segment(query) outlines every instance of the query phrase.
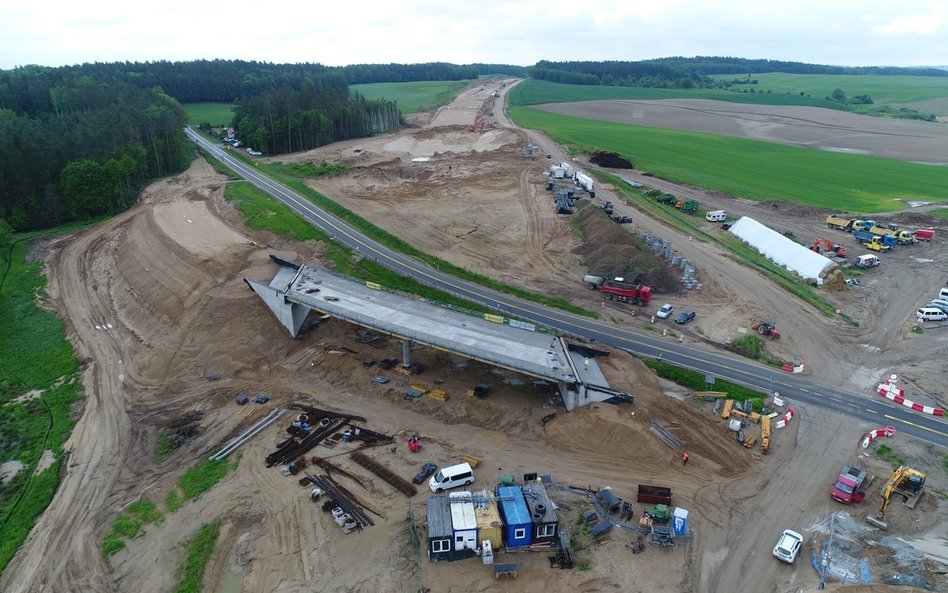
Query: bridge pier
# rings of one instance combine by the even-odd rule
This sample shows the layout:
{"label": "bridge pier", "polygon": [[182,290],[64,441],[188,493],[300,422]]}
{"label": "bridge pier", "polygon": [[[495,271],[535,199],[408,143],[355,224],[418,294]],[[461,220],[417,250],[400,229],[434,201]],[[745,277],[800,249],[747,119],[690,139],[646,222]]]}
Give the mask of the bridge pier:
{"label": "bridge pier", "polygon": [[411,348],[414,342],[410,339],[406,339],[402,341],[403,358],[402,365],[403,369],[409,369],[411,365]]}

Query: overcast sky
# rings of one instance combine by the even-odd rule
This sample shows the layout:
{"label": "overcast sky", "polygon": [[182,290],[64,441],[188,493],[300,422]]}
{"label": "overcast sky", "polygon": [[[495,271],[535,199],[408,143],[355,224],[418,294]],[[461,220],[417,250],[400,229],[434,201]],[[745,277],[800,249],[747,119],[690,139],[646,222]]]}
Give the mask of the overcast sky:
{"label": "overcast sky", "polygon": [[350,2],[334,0],[160,0],[153,2],[98,0],[1,0],[0,5],[0,70],[31,64],[54,66],[93,62],[217,59],[239,59],[281,63],[318,63],[334,66],[358,63],[478,62],[531,65],[540,60],[636,60],[673,56],[732,56],[854,66],[881,65],[910,66],[948,64],[948,0],[781,0],[517,0],[359,0]]}

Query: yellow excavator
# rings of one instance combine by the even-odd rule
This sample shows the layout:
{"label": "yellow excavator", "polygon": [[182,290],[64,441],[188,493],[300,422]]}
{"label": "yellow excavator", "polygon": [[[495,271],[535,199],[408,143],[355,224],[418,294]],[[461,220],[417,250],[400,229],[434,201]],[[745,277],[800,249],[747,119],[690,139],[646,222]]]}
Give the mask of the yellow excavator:
{"label": "yellow excavator", "polygon": [[867,522],[883,529],[887,529],[887,524],[884,520],[885,514],[893,494],[899,494],[905,497],[905,504],[912,510],[924,492],[925,474],[917,470],[903,466],[901,466],[895,470],[883,489],[881,502],[877,516],[866,516]]}

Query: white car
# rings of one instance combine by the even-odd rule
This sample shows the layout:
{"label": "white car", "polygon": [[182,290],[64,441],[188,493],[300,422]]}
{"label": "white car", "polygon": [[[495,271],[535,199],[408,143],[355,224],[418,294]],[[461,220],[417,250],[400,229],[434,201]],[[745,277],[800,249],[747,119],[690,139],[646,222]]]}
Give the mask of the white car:
{"label": "white car", "polygon": [[656,313],[656,317],[661,319],[665,319],[669,317],[674,309],[674,307],[670,304],[666,303],[661,306]]}
{"label": "white car", "polygon": [[791,530],[784,530],[773,550],[773,555],[780,560],[789,563],[793,563],[803,543],[803,539],[801,535]]}

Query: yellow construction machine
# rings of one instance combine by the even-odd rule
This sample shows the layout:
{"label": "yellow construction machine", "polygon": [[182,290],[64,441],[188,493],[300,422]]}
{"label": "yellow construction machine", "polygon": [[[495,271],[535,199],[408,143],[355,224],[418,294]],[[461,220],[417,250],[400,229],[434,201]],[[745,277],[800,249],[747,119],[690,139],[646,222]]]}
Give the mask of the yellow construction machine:
{"label": "yellow construction machine", "polygon": [[866,516],[867,522],[883,529],[887,529],[887,523],[883,520],[893,494],[899,494],[905,497],[905,503],[908,508],[913,509],[924,492],[925,474],[917,470],[903,466],[901,466],[895,470],[883,489],[881,502],[877,516]]}

